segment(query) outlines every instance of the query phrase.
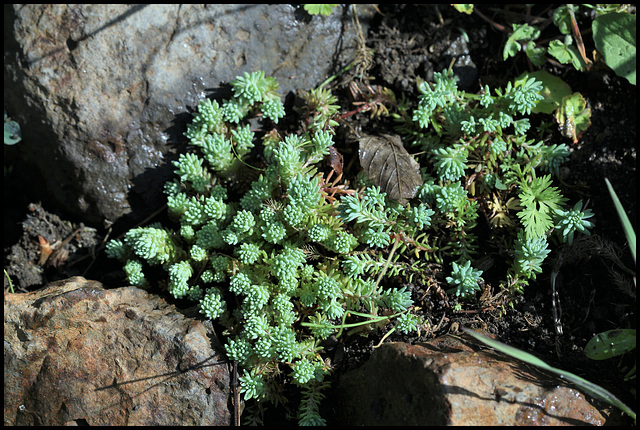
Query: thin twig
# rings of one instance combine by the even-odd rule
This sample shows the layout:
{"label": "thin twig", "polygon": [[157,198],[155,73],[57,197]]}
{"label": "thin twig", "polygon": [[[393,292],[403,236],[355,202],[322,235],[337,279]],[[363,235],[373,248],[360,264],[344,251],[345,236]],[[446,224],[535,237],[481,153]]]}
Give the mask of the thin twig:
{"label": "thin twig", "polygon": [[231,385],[233,396],[233,408],[234,406],[233,415],[233,426],[240,426],[240,399],[238,387],[237,361],[235,359],[232,364],[232,372]]}

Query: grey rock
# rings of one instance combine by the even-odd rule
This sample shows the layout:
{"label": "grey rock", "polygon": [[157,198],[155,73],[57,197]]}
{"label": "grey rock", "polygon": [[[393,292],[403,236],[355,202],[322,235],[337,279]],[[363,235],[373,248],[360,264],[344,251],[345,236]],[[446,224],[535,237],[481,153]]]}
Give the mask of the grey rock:
{"label": "grey rock", "polygon": [[[42,174],[49,192],[61,207],[89,222],[115,221],[132,211],[142,218],[163,205],[162,186],[174,169],[170,161],[185,142],[182,134],[191,109],[212,90],[242,74],[260,69],[280,80],[282,96],[295,88],[312,89],[354,56],[355,36],[350,10],[338,5],[330,17],[315,16],[308,20],[298,7],[286,4],[258,5],[213,4],[209,5],[5,5],[5,65],[4,106],[23,129],[23,141],[14,148]],[[358,8],[360,21],[365,29],[373,8]]]}
{"label": "grey rock", "polygon": [[105,290],[99,282],[77,277],[50,284],[38,291],[26,294],[5,294],[4,313],[4,425],[53,425],[76,424],[103,425],[229,425],[231,420],[229,408],[231,392],[229,366],[218,352],[220,346],[211,326],[186,317],[160,298],[134,287]]}
{"label": "grey rock", "polygon": [[469,48],[465,36],[461,35],[452,41],[444,56],[450,60],[455,59],[452,70],[458,78],[458,87],[465,90],[472,88],[474,84],[476,84],[478,73],[477,67],[471,57]]}

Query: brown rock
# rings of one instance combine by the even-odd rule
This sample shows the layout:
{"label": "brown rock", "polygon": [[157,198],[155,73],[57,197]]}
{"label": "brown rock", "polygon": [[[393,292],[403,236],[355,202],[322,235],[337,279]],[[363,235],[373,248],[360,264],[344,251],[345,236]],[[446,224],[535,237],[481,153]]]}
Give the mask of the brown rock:
{"label": "brown rock", "polygon": [[387,343],[379,348],[365,365],[343,376],[338,387],[340,409],[338,421],[347,425],[468,425],[481,426],[504,425],[602,425],[605,421],[597,409],[587,402],[584,395],[558,378],[542,374],[519,362],[489,351],[476,351],[455,340],[443,346],[436,343],[417,345],[401,343]]}
{"label": "brown rock", "polygon": [[4,307],[5,357],[5,378],[4,425],[58,425],[78,423],[93,425],[229,425],[229,372],[224,357],[212,350],[211,344],[219,346],[212,329],[201,322],[187,318],[160,298],[135,287],[106,290],[97,282],[77,277],[50,284],[42,290],[27,294],[6,294]]}

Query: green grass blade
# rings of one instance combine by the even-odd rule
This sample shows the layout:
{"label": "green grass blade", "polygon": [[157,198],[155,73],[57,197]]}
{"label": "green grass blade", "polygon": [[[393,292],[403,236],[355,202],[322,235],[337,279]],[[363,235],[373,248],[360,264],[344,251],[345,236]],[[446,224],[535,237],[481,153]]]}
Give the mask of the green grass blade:
{"label": "green grass blade", "polygon": [[576,386],[595,398],[617,407],[636,420],[636,416],[635,412],[615,396],[607,390],[576,375],[553,367],[533,355],[498,341],[477,333],[463,327],[464,332],[471,336],[475,339],[505,354],[522,361],[558,375],[562,378],[572,383]]}
{"label": "green grass blade", "polygon": [[621,203],[611,184],[606,177],[605,180],[623,227],[624,232],[628,242],[635,264],[636,260],[636,235],[628,217],[627,216]]}

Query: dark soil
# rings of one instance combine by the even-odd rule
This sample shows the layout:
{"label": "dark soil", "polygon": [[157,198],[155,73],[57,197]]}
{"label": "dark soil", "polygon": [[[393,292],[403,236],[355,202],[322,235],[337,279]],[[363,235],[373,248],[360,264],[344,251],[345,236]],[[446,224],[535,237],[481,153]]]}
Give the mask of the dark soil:
{"label": "dark soil", "polygon": [[[592,111],[592,124],[575,145],[554,127],[550,142],[567,144],[573,151],[563,173],[562,193],[573,202],[583,199],[595,214],[592,235],[578,238],[572,253],[564,254],[560,264],[558,252],[553,252],[546,261],[545,272],[508,306],[501,299],[497,286],[498,276],[493,281],[488,271],[483,299],[462,303],[462,311],[454,312],[455,298],[418,282],[406,286],[414,292],[414,300],[428,323],[418,336],[391,335],[388,340],[415,343],[458,331],[459,327],[483,328],[505,343],[529,351],[554,366],[568,370],[608,389],[629,405],[635,405],[635,383],[622,379],[635,364],[635,352],[606,361],[591,361],[584,356],[583,347],[594,334],[611,329],[636,327],[634,273],[627,273],[617,262],[636,271],[622,229],[604,182],[605,177],[610,180],[634,226],[636,211],[636,88],[606,68],[597,66],[588,72],[579,72],[571,67],[548,63],[543,68],[560,77],[587,100]],[[453,57],[457,59],[454,68],[461,78],[460,87],[471,92],[478,92],[481,86],[503,87],[530,67],[524,55],[502,62],[502,50],[508,34],[496,29],[477,15],[460,14],[447,5],[433,6],[381,5],[382,16],[377,13],[367,36],[367,46],[376,52],[369,64],[340,77],[333,89],[347,111],[353,109],[348,98],[348,83],[360,81],[357,73],[369,78],[366,82],[371,86],[386,87],[413,100],[417,98],[416,79],[430,80],[434,73],[449,67]],[[5,203],[12,202],[10,211],[5,213],[4,238],[5,266],[17,291],[30,291],[54,280],[80,274],[114,287],[124,286],[124,276],[117,264],[105,258],[100,246],[109,229],[84,227],[82,220],[64,221],[64,213],[49,206],[47,197],[37,193],[39,180],[15,168],[5,175]],[[387,331],[373,331],[366,336],[354,335],[327,348],[335,370],[334,377],[363,363]],[[352,129],[393,133],[393,122],[383,118],[371,119],[367,112],[349,118]],[[490,19],[508,28],[511,20],[521,12],[520,7],[482,5],[480,10]],[[562,333],[557,333],[552,310],[551,272],[554,266],[560,271],[556,283]],[[38,235],[64,249],[42,267],[39,263],[42,247]],[[442,281],[446,273],[435,265],[431,276]],[[578,17],[582,29],[591,28],[586,17]],[[619,411],[609,409],[613,421],[619,421]],[[584,37],[588,53],[593,51],[589,37]],[[328,400],[324,416],[330,417],[332,405]],[[548,15],[542,7],[532,12]],[[462,30],[466,33],[469,42],[463,43]],[[5,275],[5,293],[9,285]],[[43,207],[32,203],[43,201]]]}

